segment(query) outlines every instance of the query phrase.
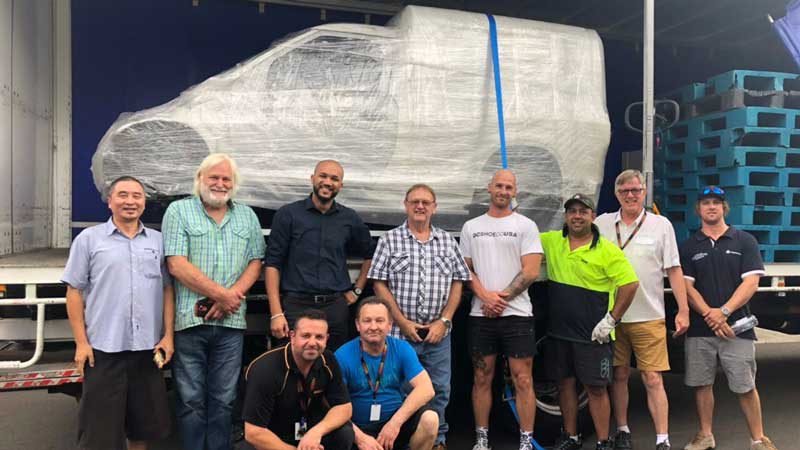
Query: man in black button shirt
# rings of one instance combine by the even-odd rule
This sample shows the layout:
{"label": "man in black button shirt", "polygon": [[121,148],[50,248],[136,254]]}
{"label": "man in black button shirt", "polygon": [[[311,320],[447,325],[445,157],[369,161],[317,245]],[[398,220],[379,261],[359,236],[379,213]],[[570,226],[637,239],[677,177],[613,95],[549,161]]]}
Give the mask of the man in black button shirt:
{"label": "man in black button shirt", "polygon": [[[330,329],[329,348],[334,351],[346,341],[349,317],[348,306],[356,301],[366,283],[366,276],[374,248],[368,228],[354,210],[337,203],[334,199],[343,185],[343,167],[337,162],[330,159],[318,162],[311,179],[313,193],[307,198],[281,207],[274,217],[265,259],[266,271],[265,278],[270,307],[270,333],[278,340],[285,339],[299,313],[308,307],[320,309],[326,312]],[[364,257],[360,275],[355,283],[351,282],[347,267],[347,256]]]}
{"label": "man in black button shirt", "polygon": [[713,185],[700,191],[695,209],[703,224],[698,232],[680,245],[679,252],[691,308],[690,323],[685,346],[686,362],[685,383],[694,388],[700,425],[700,430],[690,443],[686,445],[685,450],[702,450],[715,447],[712,426],[714,402],[713,385],[716,376],[718,360],[726,375],[730,390],[738,394],[751,436],[751,450],[775,450],[774,444],[763,434],[760,400],[755,385],[756,367],[754,341],[756,333],[751,329],[735,333],[733,324],[749,315],[747,304],[757,290],[759,277],[765,274],[757,242],[751,235],[727,225],[724,216],[729,210],[724,190]]}
{"label": "man in black button shirt", "polygon": [[285,449],[313,450],[332,449],[350,449],[354,440],[354,433],[349,421],[352,411],[349,395],[335,357],[326,348],[328,328],[324,313],[317,310],[306,310],[299,315],[295,328],[290,333],[290,343],[262,354],[251,363],[246,372],[247,390],[243,413],[246,440],[258,450]]}

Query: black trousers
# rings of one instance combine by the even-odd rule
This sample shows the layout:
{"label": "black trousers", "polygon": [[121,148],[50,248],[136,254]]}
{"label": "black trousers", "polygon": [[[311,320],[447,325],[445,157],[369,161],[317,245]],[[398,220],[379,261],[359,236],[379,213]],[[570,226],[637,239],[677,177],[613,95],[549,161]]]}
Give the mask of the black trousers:
{"label": "black trousers", "polygon": [[[315,302],[313,298],[304,298],[287,295],[282,297],[282,304],[285,317],[289,325],[292,330],[296,321],[302,312],[308,309],[317,309],[322,311],[326,314],[329,330],[329,336],[327,347],[330,351],[334,352],[348,340],[348,326],[350,319],[349,310],[346,299],[342,296],[326,302]],[[284,344],[289,340],[283,339],[273,344],[280,345]]]}

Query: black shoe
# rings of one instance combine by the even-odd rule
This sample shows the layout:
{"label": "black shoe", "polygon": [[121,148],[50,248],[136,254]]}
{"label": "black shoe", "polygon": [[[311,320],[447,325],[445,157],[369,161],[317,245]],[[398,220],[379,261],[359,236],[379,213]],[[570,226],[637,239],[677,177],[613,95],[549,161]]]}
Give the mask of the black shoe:
{"label": "black shoe", "polygon": [[632,450],[632,444],[631,433],[623,431],[617,431],[614,437],[614,450]]}
{"label": "black shoe", "polygon": [[596,450],[614,450],[614,445],[611,439],[607,439],[602,441],[598,441],[596,445]]}
{"label": "black shoe", "polygon": [[656,446],[656,450],[671,450],[671,446],[668,441],[664,441]]}
{"label": "black shoe", "polygon": [[582,440],[580,434],[577,441],[571,438],[566,434],[562,433],[560,437],[556,442],[556,445],[551,449],[556,450],[581,450],[582,446]]}

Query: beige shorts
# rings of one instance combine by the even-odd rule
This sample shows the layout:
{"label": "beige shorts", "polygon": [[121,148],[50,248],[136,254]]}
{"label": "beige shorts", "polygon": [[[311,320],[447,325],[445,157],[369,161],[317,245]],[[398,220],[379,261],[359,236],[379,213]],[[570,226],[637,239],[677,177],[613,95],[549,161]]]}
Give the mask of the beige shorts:
{"label": "beige shorts", "polygon": [[620,324],[616,329],[616,338],[614,346],[614,366],[630,366],[631,354],[636,355],[636,365],[639,370],[661,372],[670,370],[667,348],[667,331],[664,319],[651,321]]}

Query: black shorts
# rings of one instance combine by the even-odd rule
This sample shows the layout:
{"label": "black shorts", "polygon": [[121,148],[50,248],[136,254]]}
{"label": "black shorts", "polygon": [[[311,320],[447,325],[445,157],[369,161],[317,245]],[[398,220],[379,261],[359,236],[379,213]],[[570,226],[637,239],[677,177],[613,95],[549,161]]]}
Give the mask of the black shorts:
{"label": "black shorts", "polygon": [[151,441],[165,438],[170,434],[171,422],[165,383],[161,372],[152,360],[153,354],[151,350],[108,353],[93,349],[95,364],[91,368],[87,360],[84,371],[83,390],[79,408],[78,441],[79,448],[105,450],[115,448],[125,448],[125,438],[135,441]]}
{"label": "black shorts", "polygon": [[536,355],[536,345],[535,322],[534,317],[511,316],[494,318],[478,317],[470,316],[469,321],[469,343],[471,355],[494,355],[501,353],[511,358],[528,358]]}
{"label": "black shorts", "polygon": [[[413,434],[415,433],[422,415],[425,411],[432,410],[427,404],[418,410],[402,425],[394,443],[393,448],[398,449],[403,449],[407,447]],[[359,427],[361,431],[373,437],[377,437],[386,422],[373,422]],[[356,450],[355,444],[352,449]]]}
{"label": "black shorts", "polygon": [[611,383],[612,377],[613,347],[612,343],[603,344],[593,343],[580,343],[556,338],[548,337],[543,349],[546,375],[551,379],[557,381],[576,376],[580,382],[588,386],[606,386]]}

